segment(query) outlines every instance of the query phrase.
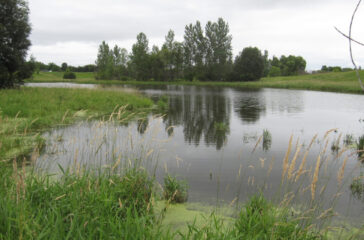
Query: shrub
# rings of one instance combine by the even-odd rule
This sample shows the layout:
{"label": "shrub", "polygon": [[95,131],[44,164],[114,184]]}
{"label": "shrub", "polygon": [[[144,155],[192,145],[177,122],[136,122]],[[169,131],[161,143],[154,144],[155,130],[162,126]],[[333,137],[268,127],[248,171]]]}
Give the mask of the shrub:
{"label": "shrub", "polygon": [[68,71],[64,73],[63,78],[64,79],[76,79],[76,74],[73,72],[68,72]]}
{"label": "shrub", "polygon": [[184,181],[178,180],[174,177],[173,177],[168,174],[167,174],[164,179],[164,191],[163,196],[164,194],[164,199],[169,201],[173,203],[181,203],[186,202],[188,197],[187,188],[187,183]]}

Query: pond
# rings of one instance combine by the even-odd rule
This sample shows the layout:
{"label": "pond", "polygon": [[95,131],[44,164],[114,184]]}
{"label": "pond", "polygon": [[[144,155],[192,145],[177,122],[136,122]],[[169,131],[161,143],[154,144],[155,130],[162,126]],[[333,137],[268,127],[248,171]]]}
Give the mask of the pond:
{"label": "pond", "polygon": [[[184,86],[169,85],[163,86],[151,86],[122,86],[128,89],[136,89],[157,102],[162,96],[166,96],[169,107],[166,113],[160,116],[151,116],[126,124],[107,121],[97,121],[81,122],[68,127],[55,129],[45,134],[48,141],[46,148],[37,161],[38,168],[56,171],[60,168],[87,166],[101,169],[115,167],[120,158],[123,164],[132,164],[132,159],[143,159],[145,167],[153,171],[161,184],[167,172],[187,181],[189,186],[189,201],[216,204],[243,201],[248,197],[261,192],[279,202],[291,194],[297,206],[310,202],[312,197],[312,182],[314,178],[316,166],[319,166],[316,195],[320,198],[325,210],[333,200],[338,212],[353,219],[361,220],[364,212],[364,199],[352,194],[350,187],[353,178],[351,174],[357,177],[363,172],[363,166],[358,159],[358,155],[353,148],[357,139],[364,134],[364,95],[358,95],[295,90],[271,89],[247,89],[216,87]],[[288,168],[284,170],[284,161],[292,135],[291,150],[288,156]],[[301,179],[299,171],[304,157],[306,161]],[[344,175],[342,182],[338,181],[340,169]],[[282,184],[282,171],[287,180],[288,184]],[[346,156],[348,159],[344,169],[342,165]],[[94,84],[86,87],[102,87]],[[342,195],[337,200],[335,195]]]}

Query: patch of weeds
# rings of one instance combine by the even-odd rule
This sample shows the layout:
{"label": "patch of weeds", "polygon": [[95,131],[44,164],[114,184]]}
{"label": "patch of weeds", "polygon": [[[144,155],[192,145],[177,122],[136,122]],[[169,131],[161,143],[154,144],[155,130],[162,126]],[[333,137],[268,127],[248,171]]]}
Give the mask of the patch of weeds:
{"label": "patch of weeds", "polygon": [[160,97],[157,103],[158,108],[163,111],[169,110],[168,109],[168,97],[164,95]]}
{"label": "patch of weeds", "polygon": [[363,182],[364,177],[363,175],[359,177],[355,179],[354,179],[350,186],[350,190],[351,190],[353,196],[359,199],[363,198],[364,196],[364,182]]}
{"label": "patch of weeds", "polygon": [[344,145],[347,146],[353,145],[355,141],[354,142],[354,138],[352,134],[346,134],[343,140]]}
{"label": "patch of weeds", "polygon": [[311,232],[307,229],[301,227],[298,220],[290,219],[292,218],[288,210],[283,209],[279,209],[275,207],[262,196],[253,196],[250,200],[240,214],[235,224],[235,228],[240,239],[305,239],[320,239],[318,233]]}
{"label": "patch of weeds", "polygon": [[364,153],[364,135],[362,136],[360,136],[357,142],[358,157],[362,159],[359,160],[364,161],[364,157],[363,159]]}
{"label": "patch of weeds", "polygon": [[262,143],[263,149],[264,151],[268,151],[270,149],[272,141],[272,137],[270,132],[266,129],[264,129],[263,132],[263,138]]}
{"label": "patch of weeds", "polygon": [[186,181],[180,180],[179,180],[175,177],[171,176],[167,174],[164,179],[164,191],[163,196],[164,194],[164,199],[171,202],[172,203],[182,203],[187,201],[188,195],[188,187]]}

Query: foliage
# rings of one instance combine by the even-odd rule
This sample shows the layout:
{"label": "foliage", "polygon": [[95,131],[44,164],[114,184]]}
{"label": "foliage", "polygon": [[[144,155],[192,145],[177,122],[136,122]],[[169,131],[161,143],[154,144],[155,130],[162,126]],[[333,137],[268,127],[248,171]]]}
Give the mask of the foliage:
{"label": "foliage", "polygon": [[272,66],[269,71],[268,76],[270,77],[274,77],[281,76],[282,74],[280,68],[276,66]]}
{"label": "foliage", "polygon": [[244,48],[242,52],[236,57],[234,64],[234,78],[231,80],[238,81],[251,81],[260,79],[263,75],[264,71],[264,59],[259,49],[255,47],[247,47],[249,48]]}
{"label": "foliage", "polygon": [[172,203],[181,203],[186,202],[188,197],[187,188],[187,184],[186,182],[181,180],[177,180],[176,177],[173,177],[168,174],[167,174],[164,179],[164,193],[163,191],[164,198]]}
{"label": "foliage", "polygon": [[[127,76],[127,71],[126,67],[128,58],[126,49],[121,49],[116,44],[112,50],[109,46],[104,40],[99,48],[96,64],[97,71],[96,75],[96,79],[109,80],[115,79],[119,80],[123,80],[123,77]],[[90,65],[85,67],[91,67]]]}
{"label": "foliage", "polygon": [[74,72],[66,71],[63,76],[63,79],[76,79],[76,74]]}
{"label": "foliage", "polygon": [[357,178],[353,180],[353,181],[350,185],[350,189],[353,195],[354,196],[359,199],[363,198],[364,200],[364,176],[361,176]]}
{"label": "foliage", "polygon": [[31,31],[31,28],[29,22],[29,13],[28,2],[21,0],[2,0],[0,6],[0,88],[10,88],[14,86],[14,84],[21,82],[24,78],[24,74],[17,74],[18,72],[25,63],[25,59],[27,51],[30,45],[29,35]]}
{"label": "foliage", "polygon": [[143,33],[139,33],[137,36],[137,41],[132,47],[132,53],[130,57],[130,64],[132,76],[137,80],[141,81],[142,80],[149,80],[150,65],[148,52],[149,50],[149,45],[148,47],[149,42],[146,35]]}
{"label": "foliage", "polygon": [[[32,174],[26,176],[21,173],[14,180],[9,173],[1,176],[0,197],[0,239],[66,239],[70,237],[76,237],[90,239],[114,238],[119,239],[149,239],[156,234],[156,227],[153,223],[153,205],[151,204],[152,182],[144,171],[132,168],[121,176],[113,176],[88,174],[76,175],[66,171],[61,180],[51,181],[50,176],[42,177]],[[18,191],[17,185],[21,184],[20,191]],[[4,172],[4,166],[0,166]]]}
{"label": "foliage", "polygon": [[238,231],[239,239],[311,239],[320,239],[320,235],[309,231],[308,229],[301,228],[298,220],[291,219],[289,211],[286,209],[277,209],[270,203],[266,201],[264,197],[260,196],[253,196],[246,205],[244,210],[241,211],[239,217],[235,223],[235,227]]}
{"label": "foliage", "polygon": [[[278,58],[274,56],[270,62],[271,63],[270,76],[292,76],[302,74],[305,72],[306,65],[306,61],[300,56],[296,56],[290,55],[287,57],[284,55],[282,55],[279,60]],[[279,69],[281,71],[278,71],[278,67]]]}

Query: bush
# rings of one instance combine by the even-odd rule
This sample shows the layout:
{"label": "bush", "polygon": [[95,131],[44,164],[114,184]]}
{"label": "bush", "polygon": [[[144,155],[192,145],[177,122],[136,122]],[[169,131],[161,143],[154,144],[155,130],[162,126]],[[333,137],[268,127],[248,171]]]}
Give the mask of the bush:
{"label": "bush", "polygon": [[76,74],[73,72],[65,72],[63,76],[63,79],[76,79]]}
{"label": "bush", "polygon": [[187,183],[184,181],[178,180],[174,177],[173,177],[168,174],[167,174],[164,179],[164,191],[163,196],[164,194],[164,199],[169,201],[172,203],[181,203],[186,202],[188,197],[187,188]]}

